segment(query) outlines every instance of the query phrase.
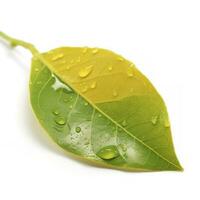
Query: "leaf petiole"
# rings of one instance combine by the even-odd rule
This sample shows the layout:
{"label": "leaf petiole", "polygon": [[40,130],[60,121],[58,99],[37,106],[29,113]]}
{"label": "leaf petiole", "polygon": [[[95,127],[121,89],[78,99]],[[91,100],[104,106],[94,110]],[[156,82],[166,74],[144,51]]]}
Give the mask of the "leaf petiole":
{"label": "leaf petiole", "polygon": [[39,53],[39,52],[35,47],[33,44],[25,42],[25,41],[20,40],[13,38],[9,36],[3,32],[0,32],[0,37],[9,42],[12,47],[21,46],[27,49],[34,55],[38,55]]}

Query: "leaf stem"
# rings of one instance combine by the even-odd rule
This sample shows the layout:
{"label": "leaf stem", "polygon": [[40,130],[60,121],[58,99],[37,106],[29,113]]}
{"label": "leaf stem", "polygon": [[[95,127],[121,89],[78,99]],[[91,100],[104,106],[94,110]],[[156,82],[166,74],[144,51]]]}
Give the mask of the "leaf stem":
{"label": "leaf stem", "polygon": [[8,42],[9,42],[12,47],[21,46],[29,50],[32,54],[33,55],[37,56],[39,53],[39,52],[35,47],[33,44],[25,42],[25,41],[20,40],[13,38],[9,36],[3,32],[0,31],[0,38],[2,38]]}

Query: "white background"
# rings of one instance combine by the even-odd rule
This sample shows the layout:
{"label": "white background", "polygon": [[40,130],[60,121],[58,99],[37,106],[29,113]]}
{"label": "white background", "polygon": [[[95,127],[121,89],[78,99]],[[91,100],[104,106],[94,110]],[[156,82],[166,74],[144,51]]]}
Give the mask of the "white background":
{"label": "white background", "polygon": [[4,200],[69,199],[101,200],[106,199],[147,199],[151,200],[188,199],[200,199],[200,188],[199,184],[200,174],[200,72],[200,0],[140,0],[136,1],[132,0],[58,0],[54,1],[30,0],[0,0],[0,30],[18,38],[32,42],[42,51],[46,51],[52,48],[60,46],[95,46],[110,49],[133,61],[137,66],[153,83],[165,100],[168,108],[172,126],[172,132],[178,158],[186,171],[181,172],[131,173],[93,167],[83,164],[68,157],[50,141],[33,116],[28,99],[28,83],[31,57],[28,51],[19,48],[12,50],[0,42],[0,175],[0,199]]}

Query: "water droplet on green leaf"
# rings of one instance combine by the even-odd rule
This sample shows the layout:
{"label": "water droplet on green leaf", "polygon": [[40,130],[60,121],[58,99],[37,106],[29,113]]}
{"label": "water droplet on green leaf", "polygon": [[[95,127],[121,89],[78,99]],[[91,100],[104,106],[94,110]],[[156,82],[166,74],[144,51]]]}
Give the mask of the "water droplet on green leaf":
{"label": "water droplet on green leaf", "polygon": [[81,132],[81,128],[80,127],[76,127],[76,129],[75,129],[77,133]]}
{"label": "water droplet on green leaf", "polygon": [[105,160],[110,160],[115,158],[119,156],[119,153],[116,147],[117,146],[112,145],[110,146],[108,146],[103,148],[98,151],[97,156]]}
{"label": "water droplet on green leaf", "polygon": [[55,120],[55,122],[59,125],[65,125],[66,124],[66,120],[62,117],[57,117]]}
{"label": "water droplet on green leaf", "polygon": [[127,123],[125,119],[122,123],[123,128],[124,127],[127,126]]}
{"label": "water droplet on green leaf", "polygon": [[54,110],[52,113],[55,115],[58,115],[59,113],[59,111],[58,110]]}
{"label": "water droplet on green leaf", "polygon": [[155,125],[156,125],[156,124],[158,120],[158,116],[153,116],[151,119],[152,124]]}

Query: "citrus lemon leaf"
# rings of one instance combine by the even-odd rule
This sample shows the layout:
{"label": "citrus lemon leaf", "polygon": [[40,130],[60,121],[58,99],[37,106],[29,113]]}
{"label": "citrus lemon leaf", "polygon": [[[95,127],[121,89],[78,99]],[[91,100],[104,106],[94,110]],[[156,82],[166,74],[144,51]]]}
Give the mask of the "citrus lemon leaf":
{"label": "citrus lemon leaf", "polygon": [[20,45],[30,50],[33,54],[30,82],[30,98],[33,109],[40,123],[55,142],[65,150],[69,152],[83,160],[102,166],[124,170],[141,171],[149,171],[172,170],[181,171],[182,168],[176,156],[173,145],[169,120],[166,108],[162,99],[156,90],[147,78],[136,68],[134,64],[121,56],[108,50],[96,48],[62,47],[40,54],[31,44],[5,36],[4,34],[4,38],[16,45]]}

